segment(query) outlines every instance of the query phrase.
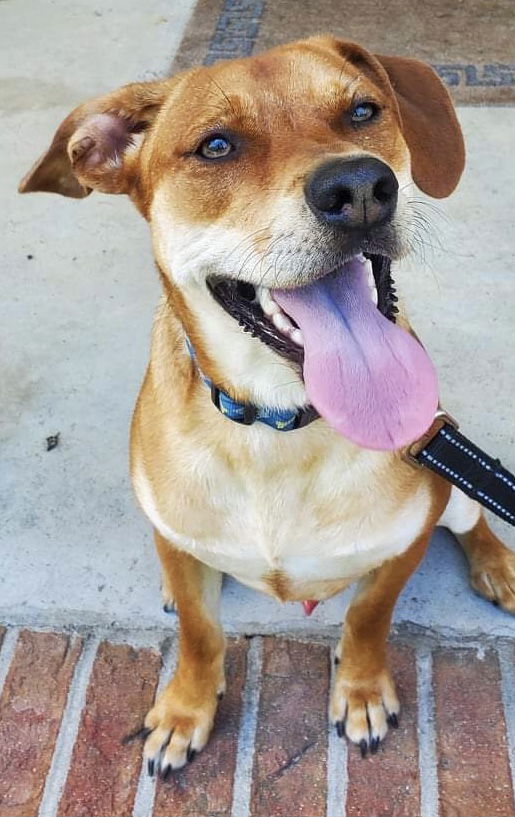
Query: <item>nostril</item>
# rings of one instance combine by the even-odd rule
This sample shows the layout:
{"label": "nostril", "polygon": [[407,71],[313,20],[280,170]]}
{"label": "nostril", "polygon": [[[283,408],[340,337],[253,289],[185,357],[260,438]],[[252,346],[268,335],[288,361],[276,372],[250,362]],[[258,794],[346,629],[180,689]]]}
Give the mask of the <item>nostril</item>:
{"label": "nostril", "polygon": [[384,204],[390,202],[397,192],[398,185],[394,177],[384,176],[376,182],[373,188],[373,196],[379,203]]}
{"label": "nostril", "polygon": [[326,190],[325,195],[321,196],[318,203],[319,209],[325,212],[334,214],[341,212],[344,206],[353,204],[353,196],[352,191],[350,188],[342,186],[335,186]]}

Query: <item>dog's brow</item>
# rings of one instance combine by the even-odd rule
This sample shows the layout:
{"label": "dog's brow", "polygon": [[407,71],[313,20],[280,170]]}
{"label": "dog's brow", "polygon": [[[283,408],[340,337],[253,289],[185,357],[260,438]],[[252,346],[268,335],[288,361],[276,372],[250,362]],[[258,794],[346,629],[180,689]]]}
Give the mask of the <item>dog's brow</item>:
{"label": "dog's brow", "polygon": [[228,96],[221,86],[218,84],[214,78],[210,77],[211,81],[219,91],[229,106],[234,115],[237,116],[237,113],[235,109],[233,104]]}
{"label": "dog's brow", "polygon": [[238,115],[233,102],[225,91],[218,84],[212,77],[208,77],[210,83],[190,85],[188,87],[189,92],[197,92],[202,95],[204,110],[208,105],[210,110],[219,114],[227,113],[228,107],[235,117]]}
{"label": "dog's brow", "polygon": [[[357,86],[362,78],[362,74],[360,74],[354,77],[345,85],[344,89],[344,93],[348,95],[355,91],[355,86]],[[340,80],[342,77],[344,68],[343,67],[340,76]]]}

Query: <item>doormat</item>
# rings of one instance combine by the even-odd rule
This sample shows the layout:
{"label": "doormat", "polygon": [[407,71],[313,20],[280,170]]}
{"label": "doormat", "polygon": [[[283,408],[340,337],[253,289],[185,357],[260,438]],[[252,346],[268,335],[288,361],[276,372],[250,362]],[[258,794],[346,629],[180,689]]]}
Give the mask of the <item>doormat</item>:
{"label": "doormat", "polygon": [[211,64],[219,60],[251,55],[288,41],[327,32],[342,38],[355,41],[372,51],[418,58],[431,64],[446,83],[456,104],[509,104],[515,102],[515,54],[513,33],[515,18],[513,0],[386,0],[381,5],[375,0],[250,0],[198,0],[173,65],[173,72],[201,64]]}

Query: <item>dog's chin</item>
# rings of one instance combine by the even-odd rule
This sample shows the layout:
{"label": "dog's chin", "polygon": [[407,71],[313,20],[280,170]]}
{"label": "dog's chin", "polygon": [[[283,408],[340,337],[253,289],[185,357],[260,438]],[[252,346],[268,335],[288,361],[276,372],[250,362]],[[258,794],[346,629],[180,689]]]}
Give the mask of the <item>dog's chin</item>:
{"label": "dog's chin", "polygon": [[[304,343],[301,331],[294,321],[279,305],[274,299],[271,290],[263,286],[257,286],[242,279],[216,276],[212,276],[207,279],[208,287],[213,297],[224,310],[239,324],[243,331],[258,339],[284,358],[301,368],[304,360]],[[366,258],[369,272],[368,280],[370,288],[370,295],[379,311],[389,320],[395,323],[398,310],[396,305],[397,299],[390,269],[391,259],[385,255],[364,252],[355,255]],[[317,278],[345,274],[345,264],[340,264]]]}

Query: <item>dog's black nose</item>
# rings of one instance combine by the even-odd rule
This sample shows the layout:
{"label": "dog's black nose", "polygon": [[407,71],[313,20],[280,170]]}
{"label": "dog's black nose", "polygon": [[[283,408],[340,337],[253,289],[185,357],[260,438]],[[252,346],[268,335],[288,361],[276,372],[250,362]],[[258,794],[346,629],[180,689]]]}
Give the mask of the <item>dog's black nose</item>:
{"label": "dog's black nose", "polygon": [[373,157],[363,157],[351,159],[333,159],[322,164],[310,175],[305,186],[305,195],[308,205],[319,220],[335,226],[352,229],[365,228],[380,224],[390,218],[394,212],[397,204],[398,182],[392,170],[383,162]]}

